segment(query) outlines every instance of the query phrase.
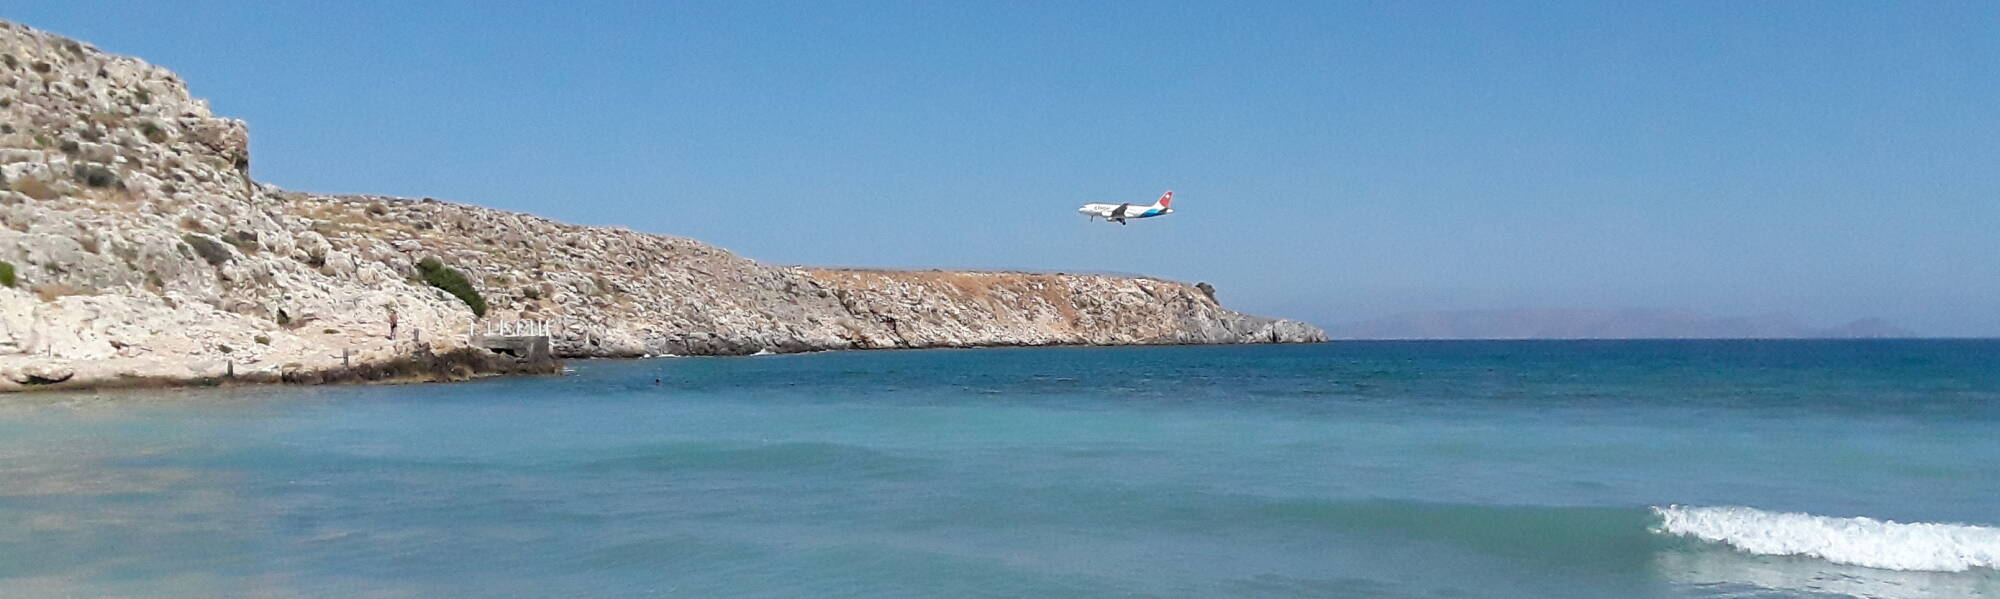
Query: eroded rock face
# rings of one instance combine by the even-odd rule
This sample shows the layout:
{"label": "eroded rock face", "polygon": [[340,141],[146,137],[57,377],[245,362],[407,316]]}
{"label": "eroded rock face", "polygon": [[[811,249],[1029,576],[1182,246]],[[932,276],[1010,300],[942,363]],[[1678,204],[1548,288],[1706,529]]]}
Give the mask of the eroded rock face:
{"label": "eroded rock face", "polygon": [[449,203],[381,197],[293,195],[283,205],[314,222],[328,253],[358,257],[366,267],[390,271],[432,256],[463,271],[478,285],[491,310],[489,320],[554,320],[557,354],[573,357],[740,354],[812,350],[1082,344],[1160,344],[1314,342],[1325,339],[1318,329],[1298,322],[1245,316],[1222,308],[1199,286],[1148,278],[991,272],[895,271],[796,268],[762,264],[692,240],[632,232],[624,229],[579,227],[528,215]]}
{"label": "eroded rock face", "polygon": [[1302,323],[1245,316],[1219,307],[1208,289],[1146,278],[998,273],[820,270],[764,265],[689,239],[562,224],[534,216],[430,200],[289,193],[248,179],[249,134],[242,121],[217,117],[166,69],[15,24],[0,24],[0,261],[13,265],[15,284],[0,288],[0,390],[64,380],[203,377],[325,369],[348,363],[386,360],[422,349],[441,354],[466,345],[475,318],[464,302],[418,279],[417,261],[433,257],[464,274],[491,307],[485,319],[555,321],[555,351],[565,357],[722,354],[861,348],[1077,344],[1303,342],[1324,340],[1323,332]]}
{"label": "eroded rock face", "polygon": [[0,260],[14,269],[14,285],[0,288],[0,389],[47,380],[49,372],[67,372],[78,382],[139,378],[188,378],[330,368],[348,361],[374,361],[414,350],[413,339],[389,339],[385,314],[395,309],[404,331],[423,329],[437,333],[422,342],[442,352],[464,345],[472,318],[462,305],[402,276],[328,273],[297,249],[310,228],[280,206],[280,195],[247,179],[248,133],[242,121],[215,117],[170,71],[130,58],[105,55],[88,45],[0,21],[0,177]]}

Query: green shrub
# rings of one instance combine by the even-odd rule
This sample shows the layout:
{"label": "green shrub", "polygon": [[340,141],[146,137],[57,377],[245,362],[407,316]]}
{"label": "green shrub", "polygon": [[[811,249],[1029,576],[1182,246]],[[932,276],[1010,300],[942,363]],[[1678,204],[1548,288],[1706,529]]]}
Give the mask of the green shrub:
{"label": "green shrub", "polygon": [[117,186],[120,182],[117,176],[104,166],[95,164],[85,165],[80,164],[73,168],[73,175],[91,188],[103,188]]}
{"label": "green shrub", "polygon": [[164,143],[167,139],[167,134],[159,125],[150,121],[141,124],[140,130],[146,139],[154,143]]}
{"label": "green shrub", "polygon": [[234,246],[240,251],[245,254],[254,254],[258,252],[259,248],[259,237],[255,232],[247,231],[237,231],[232,235],[225,237],[225,241]]}
{"label": "green shrub", "polygon": [[11,288],[17,285],[17,277],[14,265],[9,262],[0,261],[0,284]]}
{"label": "green shrub", "polygon": [[431,257],[421,260],[416,266],[425,283],[443,290],[460,299],[478,316],[483,317],[487,310],[486,302],[462,271],[445,266],[438,258]]}
{"label": "green shrub", "polygon": [[206,236],[193,234],[184,234],[181,240],[197,254],[213,266],[218,266],[232,260],[234,256],[233,252],[224,244]]}

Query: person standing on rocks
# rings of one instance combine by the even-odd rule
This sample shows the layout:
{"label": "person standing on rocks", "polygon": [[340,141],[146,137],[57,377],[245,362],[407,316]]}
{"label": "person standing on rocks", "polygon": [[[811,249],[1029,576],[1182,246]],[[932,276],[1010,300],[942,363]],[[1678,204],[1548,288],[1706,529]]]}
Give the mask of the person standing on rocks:
{"label": "person standing on rocks", "polygon": [[391,306],[388,311],[388,320],[389,328],[388,339],[393,341],[395,339],[398,325],[398,312]]}

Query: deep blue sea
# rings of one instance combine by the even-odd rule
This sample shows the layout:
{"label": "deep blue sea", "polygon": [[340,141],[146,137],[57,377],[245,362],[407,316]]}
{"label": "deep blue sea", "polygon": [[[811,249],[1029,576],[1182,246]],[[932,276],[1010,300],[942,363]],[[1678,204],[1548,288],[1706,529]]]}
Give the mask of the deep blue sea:
{"label": "deep blue sea", "polygon": [[2000,598],[2000,341],[1623,341],[1617,342],[1355,342],[1308,346],[944,350],[574,362],[568,376],[409,386],[271,387],[0,396],[0,596],[293,597],[1781,597]]}

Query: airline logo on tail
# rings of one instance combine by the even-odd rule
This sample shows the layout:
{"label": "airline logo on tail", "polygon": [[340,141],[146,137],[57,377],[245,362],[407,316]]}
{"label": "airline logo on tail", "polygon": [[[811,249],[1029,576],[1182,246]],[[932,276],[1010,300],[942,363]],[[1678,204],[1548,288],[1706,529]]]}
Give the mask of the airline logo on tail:
{"label": "airline logo on tail", "polygon": [[1156,202],[1149,206],[1139,206],[1129,203],[1114,204],[1104,203],[1091,203],[1081,206],[1078,211],[1094,220],[1101,217],[1108,222],[1116,222],[1122,225],[1133,219],[1141,219],[1174,213],[1171,207],[1173,192],[1169,189]]}

